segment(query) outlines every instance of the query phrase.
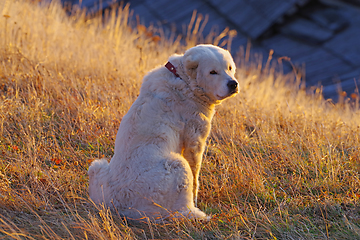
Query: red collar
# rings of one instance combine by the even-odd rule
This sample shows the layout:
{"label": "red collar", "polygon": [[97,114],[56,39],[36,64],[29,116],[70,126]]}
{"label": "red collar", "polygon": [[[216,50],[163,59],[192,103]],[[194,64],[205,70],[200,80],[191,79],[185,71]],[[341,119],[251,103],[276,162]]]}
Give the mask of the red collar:
{"label": "red collar", "polygon": [[173,64],[172,64],[169,62],[167,62],[165,66],[168,70],[174,74],[175,76],[180,78],[180,77],[177,73],[176,69]]}

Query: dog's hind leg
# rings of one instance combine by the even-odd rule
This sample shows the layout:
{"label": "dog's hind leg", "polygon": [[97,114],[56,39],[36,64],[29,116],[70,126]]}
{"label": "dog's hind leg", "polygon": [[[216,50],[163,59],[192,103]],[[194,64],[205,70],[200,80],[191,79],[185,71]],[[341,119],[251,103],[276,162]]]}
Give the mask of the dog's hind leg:
{"label": "dog's hind leg", "polygon": [[173,170],[174,181],[175,185],[173,189],[173,192],[169,192],[169,195],[176,196],[176,199],[173,207],[171,208],[176,211],[178,212],[175,213],[175,217],[185,217],[201,219],[208,219],[207,215],[199,209],[194,205],[194,177],[192,173],[192,169],[190,167],[188,163],[185,159],[182,159],[181,164],[178,164],[177,168]]}

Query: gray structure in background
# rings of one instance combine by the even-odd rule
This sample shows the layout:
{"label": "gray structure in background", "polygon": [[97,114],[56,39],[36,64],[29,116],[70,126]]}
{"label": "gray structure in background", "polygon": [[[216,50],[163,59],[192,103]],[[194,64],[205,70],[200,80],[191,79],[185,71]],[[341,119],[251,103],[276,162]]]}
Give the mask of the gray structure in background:
{"label": "gray structure in background", "polygon": [[[360,86],[360,0],[226,0],[180,0],[176,1],[166,0],[127,0],[130,4],[130,8],[134,11],[134,15],[138,15],[141,24],[147,25],[160,23],[165,28],[173,29],[174,24],[178,33],[182,33],[183,26],[189,23],[194,10],[201,14],[209,16],[209,20],[203,32],[205,36],[215,24],[220,32],[227,27],[237,30],[237,36],[233,39],[232,46],[233,53],[239,50],[240,46],[246,46],[249,41],[252,45],[251,52],[260,52],[266,61],[270,50],[274,50],[274,58],[288,56],[294,65],[305,65],[307,87],[322,85],[325,98],[331,98],[337,102],[339,85],[349,95],[356,91],[356,86]],[[90,12],[99,11],[99,0],[81,0],[81,7],[86,7]],[[110,6],[111,1],[102,0],[101,7],[105,8]],[[77,4],[80,0],[62,0]],[[284,65],[285,70],[291,71],[291,65]]]}

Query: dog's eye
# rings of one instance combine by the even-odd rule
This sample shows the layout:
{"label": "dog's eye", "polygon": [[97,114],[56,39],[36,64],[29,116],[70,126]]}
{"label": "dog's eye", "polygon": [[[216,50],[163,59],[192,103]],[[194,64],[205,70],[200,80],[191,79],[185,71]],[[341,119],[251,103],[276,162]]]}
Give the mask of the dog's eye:
{"label": "dog's eye", "polygon": [[229,69],[230,72],[232,69],[232,67],[230,65],[228,69]]}
{"label": "dog's eye", "polygon": [[214,70],[213,69],[210,73],[210,74],[214,75],[218,73]]}

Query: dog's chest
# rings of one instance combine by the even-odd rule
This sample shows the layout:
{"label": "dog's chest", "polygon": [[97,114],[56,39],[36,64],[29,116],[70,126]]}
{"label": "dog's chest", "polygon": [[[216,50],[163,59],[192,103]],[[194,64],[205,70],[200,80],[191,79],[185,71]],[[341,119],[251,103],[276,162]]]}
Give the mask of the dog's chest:
{"label": "dog's chest", "polygon": [[184,123],[184,129],[183,136],[184,134],[184,139],[193,139],[193,140],[197,139],[199,140],[207,138],[208,135],[210,131],[211,125],[211,118],[210,118],[204,115],[206,114],[201,113],[197,113],[187,117]]}

